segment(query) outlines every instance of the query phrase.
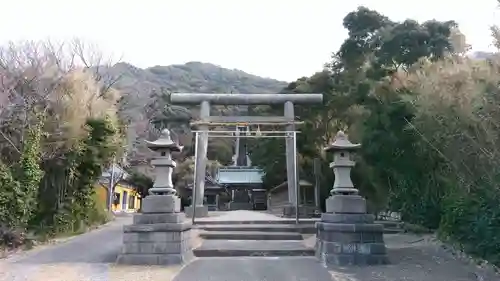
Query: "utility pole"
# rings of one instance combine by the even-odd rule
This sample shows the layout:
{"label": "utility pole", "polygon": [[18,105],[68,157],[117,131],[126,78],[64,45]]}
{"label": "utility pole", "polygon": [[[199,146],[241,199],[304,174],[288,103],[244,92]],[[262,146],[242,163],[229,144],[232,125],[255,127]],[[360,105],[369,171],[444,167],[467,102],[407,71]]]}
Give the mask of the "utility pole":
{"label": "utility pole", "polygon": [[109,194],[108,202],[108,211],[112,211],[112,207],[114,195],[114,178],[115,158],[113,158],[113,162],[112,160],[110,175],[108,188]]}
{"label": "utility pole", "polygon": [[314,175],[315,181],[314,191],[315,199],[315,205],[316,211],[317,213],[321,213],[320,202],[320,177],[321,179],[320,173],[321,169],[320,164],[321,166],[320,160],[319,158],[315,158],[313,164]]}

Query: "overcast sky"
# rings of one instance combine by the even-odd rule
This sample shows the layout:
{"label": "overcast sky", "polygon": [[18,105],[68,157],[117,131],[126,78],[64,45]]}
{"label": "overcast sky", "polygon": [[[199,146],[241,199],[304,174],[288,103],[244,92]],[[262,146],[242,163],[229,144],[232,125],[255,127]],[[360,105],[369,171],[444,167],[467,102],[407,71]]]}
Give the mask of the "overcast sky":
{"label": "overcast sky", "polygon": [[236,68],[257,75],[290,81],[302,76],[308,76],[321,69],[323,64],[329,60],[331,52],[336,50],[347,35],[342,26],[343,17],[358,6],[363,5],[378,11],[394,20],[415,19],[421,21],[432,19],[457,21],[474,50],[492,50],[489,28],[490,24],[499,23],[496,0],[460,1],[445,0],[431,1],[371,0],[343,1],[327,0],[131,0],[86,0],[82,1],[68,0],[1,0],[0,43],[29,39],[47,39],[64,40],[76,37],[98,45],[103,52],[142,68],[157,65],[181,64],[190,61],[210,62],[227,68]]}

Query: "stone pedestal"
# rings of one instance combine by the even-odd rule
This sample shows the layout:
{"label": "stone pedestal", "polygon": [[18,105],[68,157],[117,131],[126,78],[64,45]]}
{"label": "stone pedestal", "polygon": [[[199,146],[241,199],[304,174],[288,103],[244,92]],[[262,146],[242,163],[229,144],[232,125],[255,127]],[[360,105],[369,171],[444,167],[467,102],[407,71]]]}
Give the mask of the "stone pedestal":
{"label": "stone pedestal", "polygon": [[188,261],[192,258],[192,250],[190,245],[191,231],[191,224],[185,220],[184,214],[180,213],[180,199],[174,195],[151,195],[143,199],[143,204],[142,213],[135,214],[133,218],[133,224],[124,226],[123,247],[122,252],[117,259],[117,263],[121,264],[142,265],[160,265],[181,264]]}
{"label": "stone pedestal", "polygon": [[[202,205],[200,206],[195,206],[196,210],[195,211],[195,217],[197,218],[208,217],[208,206],[206,205]],[[185,215],[186,217],[191,218],[193,213],[193,206],[186,206],[184,209]]]}
{"label": "stone pedestal", "polygon": [[[334,212],[323,213],[321,217],[321,221],[316,223],[316,257],[323,263],[327,265],[365,265],[384,264],[388,263],[385,244],[383,237],[383,225],[374,223],[374,215],[366,213],[366,205],[364,200],[361,196],[357,196],[363,200],[357,200],[353,201],[353,195],[335,195],[327,199],[327,207],[334,202],[339,205],[330,205]],[[351,205],[352,201],[357,203]]]}

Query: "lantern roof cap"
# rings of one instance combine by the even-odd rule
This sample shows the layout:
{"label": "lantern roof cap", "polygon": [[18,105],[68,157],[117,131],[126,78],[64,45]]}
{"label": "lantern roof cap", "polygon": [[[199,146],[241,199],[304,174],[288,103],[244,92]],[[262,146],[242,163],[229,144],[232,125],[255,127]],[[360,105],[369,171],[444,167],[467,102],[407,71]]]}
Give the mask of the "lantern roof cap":
{"label": "lantern roof cap", "polygon": [[349,141],[347,136],[343,131],[339,131],[336,135],[334,142],[325,148],[324,147],[324,151],[330,152],[331,151],[353,151],[359,149],[361,146],[361,144],[354,144]]}
{"label": "lantern roof cap", "polygon": [[160,136],[157,140],[151,142],[146,140],[145,142],[146,142],[148,148],[154,151],[161,150],[168,150],[178,152],[182,151],[183,147],[176,143],[176,142],[172,141],[171,136],[170,130],[166,129],[163,129]]}

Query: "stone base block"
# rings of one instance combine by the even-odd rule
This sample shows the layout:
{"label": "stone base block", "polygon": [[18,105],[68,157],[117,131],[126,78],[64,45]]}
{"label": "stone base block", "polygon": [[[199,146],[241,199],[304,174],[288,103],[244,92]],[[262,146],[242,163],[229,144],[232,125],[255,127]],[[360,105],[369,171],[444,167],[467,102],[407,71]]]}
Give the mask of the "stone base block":
{"label": "stone base block", "polygon": [[354,223],[330,223],[321,221],[316,223],[317,234],[320,235],[323,233],[327,234],[342,233],[346,233],[353,234],[351,233],[366,234],[370,234],[377,235],[383,238],[383,234],[384,228],[382,224],[368,223],[358,223],[352,224]]}
{"label": "stone base block", "polygon": [[159,265],[180,264],[185,262],[192,257],[192,250],[190,241],[191,237],[191,223],[171,223],[169,224],[141,224],[124,226],[122,253],[117,257],[117,263],[121,264],[142,265]]}
{"label": "stone base block", "polygon": [[182,223],[168,223],[146,224],[138,224],[126,225],[123,227],[124,233],[133,233],[138,234],[151,235],[151,233],[164,233],[168,235],[175,235],[171,233],[178,233],[179,235],[183,235],[192,228],[191,222],[187,221]]}
{"label": "stone base block", "polygon": [[[208,217],[208,206],[204,205],[202,206],[195,206],[196,210],[195,211],[195,217],[199,218],[204,217]],[[191,206],[187,206],[184,210],[186,218],[191,218],[192,216],[193,211],[193,207]]]}
{"label": "stone base block", "polygon": [[367,210],[366,204],[366,200],[362,197],[358,195],[335,195],[329,197],[326,201],[326,213],[336,213],[359,214],[366,214]]}
{"label": "stone base block", "polygon": [[142,200],[142,213],[146,214],[149,213],[176,213],[180,212],[180,207],[181,205],[180,198],[174,195],[150,195]]}
{"label": "stone base block", "polygon": [[123,246],[122,253],[125,254],[182,254],[186,252],[191,250],[190,245],[190,240],[188,239],[179,241],[159,242],[139,242],[141,241],[125,243]]}
{"label": "stone base block", "polygon": [[172,223],[183,223],[186,219],[185,220],[185,215],[182,213],[138,213],[133,215],[133,224],[154,224],[161,223],[159,224]]}
{"label": "stone base block", "polygon": [[356,224],[360,224],[360,223],[364,224],[368,223],[369,224],[374,222],[375,218],[376,217],[372,214],[342,214],[326,213],[322,213],[321,216],[321,221],[329,223],[341,223]]}
{"label": "stone base block", "polygon": [[353,266],[374,265],[384,265],[389,263],[387,255],[383,255],[367,254],[368,255],[360,254],[323,254],[317,259],[323,264],[327,267],[332,266],[347,266],[351,265]]}
{"label": "stone base block", "polygon": [[[367,265],[384,264],[388,263],[387,251],[385,245],[383,237],[383,225],[370,223],[345,223],[347,222],[333,223],[321,221],[316,223],[316,244],[315,249],[317,258],[326,265]],[[323,214],[322,218],[327,218],[331,220],[340,220],[339,214]],[[367,216],[346,217],[351,220],[370,220],[374,217]]]}
{"label": "stone base block", "polygon": [[[310,218],[314,216],[315,212],[315,207],[311,206],[299,206],[299,217],[302,218]],[[295,218],[296,214],[296,207],[293,205],[283,206],[283,214],[282,216],[286,218]]]}

